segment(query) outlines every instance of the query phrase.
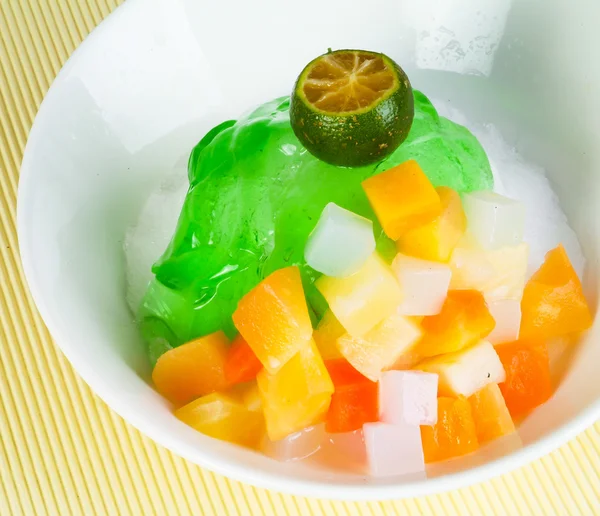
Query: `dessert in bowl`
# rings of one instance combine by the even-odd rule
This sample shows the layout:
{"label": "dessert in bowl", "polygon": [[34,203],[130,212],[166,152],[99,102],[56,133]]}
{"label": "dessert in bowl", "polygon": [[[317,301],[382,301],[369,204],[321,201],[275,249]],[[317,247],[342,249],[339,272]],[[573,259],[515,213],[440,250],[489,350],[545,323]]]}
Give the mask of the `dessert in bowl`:
{"label": "dessert in bowl", "polygon": [[[480,134],[478,147],[482,142],[502,181],[504,170],[532,161],[543,166],[554,183],[588,261],[584,283],[588,300],[594,306],[594,254],[595,250],[593,204],[585,199],[594,199],[593,160],[586,165],[579,148],[594,131],[583,111],[570,112],[571,127],[581,128],[581,137],[575,144],[569,136],[560,134],[562,146],[553,145],[561,127],[551,122],[565,115],[560,109],[544,110],[543,103],[551,100],[552,90],[536,102],[526,80],[517,73],[523,65],[503,62],[497,55],[496,68],[523,82],[519,88],[509,89],[501,72],[487,79],[411,69],[410,59],[403,60],[403,43],[386,39],[392,32],[370,33],[350,39],[348,26],[328,36],[329,41],[302,48],[295,57],[289,48],[283,53],[286,57],[267,79],[247,63],[235,71],[223,68],[222,63],[235,54],[233,45],[222,48],[219,57],[198,27],[199,17],[187,3],[170,8],[160,2],[144,8],[133,2],[121,9],[90,38],[60,75],[44,103],[32,132],[24,163],[19,203],[19,225],[24,264],[34,297],[46,322],[61,347],[87,382],[119,413],[156,440],[190,459],[224,473],[260,484],[317,495],[357,498],[413,494],[451,486],[497,472],[500,465],[531,457],[559,435],[550,433],[569,422],[574,428],[592,419],[592,405],[595,398],[590,361],[594,354],[593,329],[573,348],[573,356],[559,375],[561,382],[551,399],[528,416],[518,428],[519,448],[516,452],[492,445],[482,446],[477,452],[429,467],[426,481],[420,475],[372,477],[361,471],[334,466],[319,459],[317,454],[304,461],[281,463],[248,449],[214,440],[185,425],[172,415],[173,406],[156,393],[150,375],[152,365],[139,338],[139,324],[144,320],[132,315],[125,302],[125,263],[122,248],[128,226],[142,227],[136,222],[150,192],[177,163],[185,163],[191,149],[214,127],[229,119],[239,119],[238,126],[223,127],[206,148],[226,140],[228,134],[243,135],[243,121],[254,117],[239,118],[242,112],[290,93],[296,77],[309,60],[328,47],[376,49],[403,65],[414,88],[432,98],[441,98],[465,112],[475,134],[480,122],[494,122],[507,140],[522,138],[520,149],[529,159],[503,161],[510,152],[493,154]],[[282,232],[298,228],[296,237],[305,239],[304,245],[293,245],[287,260],[304,260],[307,239],[323,209],[330,202],[363,218],[371,208],[370,221],[383,227],[386,239],[400,242],[403,236],[386,227],[386,216],[378,208],[376,184],[369,194],[362,181],[381,176],[397,168],[421,176],[421,192],[432,192],[434,218],[441,214],[442,197],[435,188],[445,187],[463,195],[499,188],[498,181],[460,192],[457,184],[445,184],[430,176],[431,167],[414,156],[403,156],[367,177],[358,177],[358,168],[351,168],[346,177],[354,177],[354,187],[364,196],[358,205],[344,205],[343,197],[350,187],[349,180],[340,179],[340,191],[326,190],[340,199],[320,199],[321,205],[311,206],[309,199],[305,201],[315,219],[312,229],[295,223]],[[213,327],[195,325],[214,325],[216,320],[205,316],[191,324],[182,317],[176,319],[187,329],[168,326],[184,347],[188,340],[225,330],[235,339],[233,328],[243,323],[227,325],[226,317]],[[533,175],[526,165],[517,175],[531,178],[531,185],[519,185],[517,194],[500,189],[501,194],[530,208],[533,201],[521,200],[527,189],[532,200],[538,196],[554,200],[541,175]],[[531,248],[535,242],[527,228],[538,237],[543,233],[538,227],[554,229],[564,223],[557,211],[546,211],[536,203],[535,207],[541,226],[530,225],[537,222],[535,214],[524,222],[525,234]],[[264,368],[271,363],[271,370],[265,373],[265,385],[291,357],[262,356],[246,336],[246,340]],[[253,288],[285,268],[275,258],[284,261],[289,249],[285,246],[254,280]],[[138,30],[142,48],[124,45],[119,59],[109,52],[118,38],[128,38]],[[258,115],[274,120],[269,129],[277,130],[279,119],[287,108],[283,100]],[[426,95],[422,99],[415,92],[415,120],[432,113]],[[570,261],[579,269],[577,240],[569,232],[565,244]],[[260,84],[260,88],[242,88],[225,79],[227,74],[246,77],[249,83]],[[162,287],[183,290],[184,284],[164,277],[166,268],[156,276]],[[527,273],[527,278],[542,264],[544,252],[553,249],[559,242],[545,241],[543,251]],[[143,27],[135,22],[137,9],[148,9],[153,23]],[[511,105],[522,106],[525,101],[531,102],[529,112],[517,112],[498,100],[510,95]],[[234,300],[224,289],[223,299],[231,300],[231,316],[249,289]],[[209,295],[203,299],[196,297],[197,306],[211,308],[210,300],[221,300],[218,296]],[[410,261],[400,259],[391,270],[404,275]],[[330,307],[334,305],[331,285],[320,290]],[[259,224],[277,219],[271,214],[256,210]],[[385,245],[382,258],[395,258],[396,246]],[[256,249],[268,249],[268,230],[256,244]],[[258,38],[248,48],[248,56],[267,42]],[[299,140],[291,140],[296,149],[281,147],[292,155],[303,150]],[[241,209],[247,215],[251,206],[234,206],[230,202],[225,214]],[[306,152],[302,159],[314,160],[316,172],[326,166]],[[146,231],[147,239],[165,245],[158,233]],[[365,378],[374,382],[376,372],[356,369]],[[283,210],[287,207],[283,195],[280,203],[271,198],[273,207]],[[171,246],[173,256],[167,255],[161,267],[178,253],[177,246]],[[410,133],[395,152],[403,152],[403,146],[411,142]],[[237,260],[257,275],[252,262]],[[350,337],[362,338],[363,328],[349,333]],[[169,211],[180,212],[179,204],[173,208],[165,207],[164,219]],[[331,384],[335,384],[335,374],[325,367]],[[147,76],[152,73],[149,87],[140,87]],[[168,89],[176,84],[181,85],[176,96]],[[415,258],[405,242],[404,256]],[[269,440],[276,443],[282,435],[274,432]],[[481,177],[492,179],[490,165]],[[200,196],[203,189],[199,181],[194,194]],[[361,21],[350,16],[348,23],[359,25]],[[320,192],[319,186],[308,181],[308,187]],[[245,191],[252,193],[252,183],[238,198],[243,201]],[[375,269],[390,267],[376,260]],[[517,184],[507,181],[503,187],[509,190]],[[461,393],[445,391],[445,399]],[[286,125],[285,134],[291,138],[295,135]],[[570,165],[568,178],[563,174],[565,164]],[[419,227],[432,222],[433,218],[420,221]],[[145,110],[148,105],[155,105],[154,114]],[[478,205],[482,199],[476,195],[471,204]],[[211,239],[208,233],[205,241],[197,244],[206,246]],[[342,323],[343,315],[338,311],[335,318]],[[231,247],[219,246],[220,250],[236,249],[235,244]],[[497,376],[494,383],[502,384],[503,377]],[[445,107],[451,118],[460,118]],[[593,147],[585,146],[585,153],[592,153]],[[218,188],[217,195],[224,195],[225,188]],[[186,20],[185,30],[176,24]],[[139,264],[140,270],[149,271],[145,264]],[[336,343],[335,348],[351,363]],[[227,180],[227,170],[218,179]],[[326,382],[325,391],[332,391],[331,385]],[[151,260],[160,258],[161,248]],[[419,165],[411,168],[411,158]],[[182,167],[175,167],[174,178]],[[421,314],[434,318],[440,314]],[[442,375],[437,364],[438,370],[429,373]],[[212,193],[209,182],[206,195]],[[478,137],[467,133],[477,143]],[[215,224],[224,222],[221,215]],[[98,60],[90,67],[91,58]],[[265,205],[263,198],[256,205]]]}

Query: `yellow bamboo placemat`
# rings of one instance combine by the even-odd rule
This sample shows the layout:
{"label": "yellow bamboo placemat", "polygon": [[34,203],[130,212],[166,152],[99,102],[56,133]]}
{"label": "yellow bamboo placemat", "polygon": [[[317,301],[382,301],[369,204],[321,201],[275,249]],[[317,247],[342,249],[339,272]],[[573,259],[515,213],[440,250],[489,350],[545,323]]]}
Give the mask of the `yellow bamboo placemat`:
{"label": "yellow bamboo placemat", "polygon": [[550,455],[508,475],[465,489],[435,496],[380,503],[342,503],[290,496],[251,487],[204,470],[155,445],[112,412],[79,378],[52,341],[27,292],[19,261],[15,223],[18,172],[27,135],[40,102],[63,63],[89,32],[119,4],[121,0],[0,0],[0,419],[0,515],[143,514],[329,514],[334,515],[441,514],[600,514],[600,423]]}

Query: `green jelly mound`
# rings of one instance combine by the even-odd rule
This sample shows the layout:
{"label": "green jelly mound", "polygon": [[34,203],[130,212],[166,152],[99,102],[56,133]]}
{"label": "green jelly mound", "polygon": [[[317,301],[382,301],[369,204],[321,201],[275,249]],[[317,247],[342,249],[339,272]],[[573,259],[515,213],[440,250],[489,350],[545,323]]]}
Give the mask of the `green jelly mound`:
{"label": "green jelly mound", "polygon": [[149,286],[141,305],[138,320],[152,363],[166,350],[197,337],[222,329],[231,337],[236,333],[231,317],[240,299],[264,278],[277,269],[292,265],[300,268],[314,319],[321,315],[323,304],[312,283],[320,275],[306,264],[304,258],[305,243],[326,204],[332,202],[374,221],[379,250],[385,256],[394,253],[394,245],[383,234],[361,186],[363,180],[410,159],[416,160],[435,186],[445,185],[462,192],[493,188],[492,172],[485,152],[477,140],[466,128],[439,116],[431,103],[422,93],[415,91],[415,117],[409,136],[401,146],[384,161],[361,168],[343,168],[320,161],[302,147],[291,128],[289,118],[289,98],[282,98],[265,104],[243,119],[225,122],[211,130],[192,151],[189,162],[189,188],[174,236],[166,251],[153,267],[155,278]]}

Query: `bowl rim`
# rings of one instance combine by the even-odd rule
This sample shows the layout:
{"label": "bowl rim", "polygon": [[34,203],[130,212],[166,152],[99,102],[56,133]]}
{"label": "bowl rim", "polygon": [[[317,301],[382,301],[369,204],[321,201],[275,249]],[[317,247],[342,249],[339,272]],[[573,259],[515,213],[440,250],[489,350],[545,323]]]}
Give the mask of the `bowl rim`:
{"label": "bowl rim", "polygon": [[129,424],[158,444],[183,458],[209,470],[235,480],[248,483],[254,486],[289,494],[335,500],[360,501],[400,499],[440,493],[482,482],[516,469],[551,452],[595,423],[600,415],[600,400],[593,402],[574,418],[535,442],[485,463],[460,471],[428,479],[383,485],[331,484],[318,481],[291,478],[246,467],[221,458],[216,453],[183,443],[166,435],[150,418],[131,410],[123,400],[95,371],[93,366],[63,344],[68,341],[58,322],[54,320],[50,306],[46,301],[36,280],[34,259],[25,243],[30,230],[26,222],[25,208],[32,181],[30,162],[31,147],[40,135],[38,119],[43,117],[54,97],[61,81],[68,71],[84,54],[85,50],[99,40],[116,17],[121,16],[125,9],[139,8],[144,2],[131,0],[120,5],[95,28],[74,51],[62,67],[45,95],[32,125],[24,151],[20,171],[17,194],[16,225],[19,249],[26,285],[39,312],[55,343],[71,364],[76,372],[99,398]]}

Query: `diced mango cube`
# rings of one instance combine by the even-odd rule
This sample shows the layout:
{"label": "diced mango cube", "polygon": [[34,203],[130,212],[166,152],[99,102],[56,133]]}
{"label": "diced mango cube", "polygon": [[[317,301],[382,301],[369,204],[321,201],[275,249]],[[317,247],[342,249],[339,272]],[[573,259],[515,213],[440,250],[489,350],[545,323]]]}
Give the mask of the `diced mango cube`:
{"label": "diced mango cube", "polygon": [[384,319],[396,311],[402,300],[402,291],[396,279],[388,266],[374,253],[356,274],[345,278],[333,278],[324,276],[318,279],[315,284],[329,304],[330,309],[348,333],[356,337],[361,337]]}
{"label": "diced mango cube", "polygon": [[272,375],[265,370],[261,371],[256,378],[261,395],[269,440],[277,441],[291,434],[324,421],[330,404],[334,387],[328,372],[313,341],[307,347],[302,349],[276,373]]}
{"label": "diced mango cube", "polygon": [[312,327],[301,281],[299,269],[293,266],[275,271],[241,299],[233,316],[235,326],[268,372],[272,375],[279,370],[300,350],[307,347],[312,338]]}
{"label": "diced mango cube", "polygon": [[491,191],[478,191],[463,194],[463,205],[467,219],[468,230],[485,249],[496,249],[507,246],[513,246],[522,243],[525,217],[525,207],[521,202],[511,199]]}
{"label": "diced mango cube", "polygon": [[438,412],[437,423],[432,426],[421,426],[421,432],[423,449],[426,464],[465,455],[477,450],[479,446],[475,424],[472,414],[471,407],[467,399],[461,396],[457,398],[445,397],[438,398]]}
{"label": "diced mango cube", "polygon": [[450,188],[442,187],[435,188],[440,198],[442,210],[440,214],[430,222],[407,231],[397,240],[397,248],[399,252],[422,259],[440,262],[447,262],[453,250],[465,232],[467,221],[459,194]]}
{"label": "diced mango cube", "polygon": [[325,438],[325,432],[323,423],[318,425],[309,427],[289,435],[282,439],[277,441],[272,441],[267,437],[263,440],[262,449],[265,454],[281,462],[286,462],[304,459],[316,453],[321,447]]}
{"label": "diced mango cube", "polygon": [[264,435],[264,419],[261,412],[249,410],[242,401],[228,393],[213,393],[197,399],[175,411],[175,416],[188,425],[209,436],[241,445],[256,448]]}
{"label": "diced mango cube", "polygon": [[480,444],[487,442],[511,433],[515,431],[515,426],[499,387],[497,383],[491,383],[472,395],[468,399],[471,407],[477,433],[477,437]]}
{"label": "diced mango cube", "polygon": [[418,426],[404,425],[394,425],[379,422],[365,424],[363,430],[367,457],[368,473],[374,477],[381,477],[411,474],[423,472],[425,468],[425,463],[420,431]]}
{"label": "diced mango cube", "polygon": [[361,338],[347,334],[339,338],[337,345],[341,353],[352,366],[369,379],[377,381],[382,371],[395,365],[402,356],[412,352],[421,335],[421,329],[407,318],[398,314],[393,314],[381,322]]}
{"label": "diced mango cube", "polygon": [[175,403],[182,404],[199,397],[225,388],[227,384],[225,377],[224,370],[229,341],[223,332],[220,331],[192,341],[172,349],[160,356],[152,373],[152,379],[158,391],[164,396]]}
{"label": "diced mango cube", "polygon": [[392,269],[400,284],[404,294],[404,299],[398,309],[399,314],[411,316],[426,316],[438,314],[441,310],[447,294],[451,278],[451,271],[448,265],[407,256],[399,253],[392,262]]}
{"label": "diced mango cube", "polygon": [[531,278],[525,288],[521,304],[522,318],[520,333],[521,338],[539,338],[546,339],[586,330],[592,325],[593,319],[587,302],[584,296],[582,286],[563,246],[559,246],[548,252],[544,262],[537,272]]}
{"label": "diced mango cube", "polygon": [[552,388],[548,352],[545,344],[539,341],[522,339],[511,343],[504,343],[495,347],[506,372],[506,379],[499,386],[511,415],[515,417],[521,416],[548,400],[552,394]]}
{"label": "diced mango cube", "polygon": [[488,335],[494,328],[495,322],[488,309],[482,294],[474,290],[450,290],[440,313],[433,316],[425,317],[420,324],[424,334],[416,349],[419,354],[424,357],[434,356],[457,351],[477,342]]}
{"label": "diced mango cube", "polygon": [[499,383],[504,381],[506,377],[503,365],[494,347],[488,341],[480,341],[478,344],[454,353],[445,354],[419,363],[415,368],[419,370],[438,374],[438,393],[442,396],[470,396],[490,383]]}
{"label": "diced mango cube", "polygon": [[315,228],[309,236],[305,249],[305,257],[307,264],[317,271],[332,277],[345,277],[358,271],[370,255],[374,252],[376,247],[372,221],[340,207],[333,203],[329,203],[324,209]]}
{"label": "diced mango cube", "polygon": [[496,324],[494,330],[487,336],[487,340],[493,344],[513,341],[518,339],[521,319],[521,304],[519,300],[511,299],[505,299],[488,302],[488,308]]}
{"label": "diced mango cube", "polygon": [[361,429],[364,423],[378,421],[378,384],[370,380],[361,374],[343,358],[324,362],[334,385],[334,390],[326,421],[326,432],[331,433],[343,433]]}
{"label": "diced mango cube", "polygon": [[386,234],[393,240],[397,240],[406,231],[430,222],[442,212],[442,206],[439,195],[416,161],[410,160],[384,172],[367,179],[361,184]]}
{"label": "diced mango cube", "polygon": [[434,425],[437,420],[437,407],[438,375],[419,371],[387,371],[382,374],[379,382],[380,386],[379,390],[380,402],[379,407],[380,421],[390,424],[419,426],[420,425]]}
{"label": "diced mango cube", "polygon": [[346,334],[346,330],[337,319],[331,310],[327,310],[322,318],[313,334],[313,336],[320,354],[323,360],[327,360],[343,358],[337,347],[337,340],[342,336]]}
{"label": "diced mango cube", "polygon": [[452,254],[449,264],[452,270],[450,288],[455,290],[470,289],[478,290],[484,293],[486,300],[490,301],[500,299],[520,299],[523,292],[528,262],[529,246],[525,243],[493,250],[487,251],[480,247],[468,233],[461,241]]}

